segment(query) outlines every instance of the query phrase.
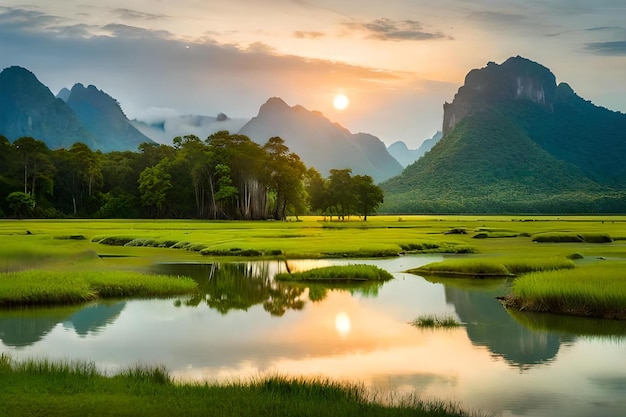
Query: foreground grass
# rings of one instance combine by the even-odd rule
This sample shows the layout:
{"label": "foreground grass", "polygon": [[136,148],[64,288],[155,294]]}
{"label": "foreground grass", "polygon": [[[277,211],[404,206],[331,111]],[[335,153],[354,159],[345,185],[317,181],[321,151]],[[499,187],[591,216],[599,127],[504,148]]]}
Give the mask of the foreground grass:
{"label": "foreground grass", "polygon": [[277,377],[260,378],[249,382],[236,382],[220,385],[201,383],[175,384],[165,368],[137,366],[114,376],[106,376],[98,372],[94,364],[85,362],[55,362],[44,360],[16,361],[4,353],[0,358],[0,414],[14,417],[44,415],[48,417],[63,416],[183,416],[187,417],[202,416],[315,416],[469,416],[456,405],[442,402],[424,402],[414,397],[410,397],[396,404],[386,406],[372,401],[366,389],[359,385],[339,383],[331,380]]}
{"label": "foreground grass", "polygon": [[158,297],[191,293],[197,290],[197,284],[190,278],[159,275],[148,275],[136,272],[124,271],[70,271],[66,272],[33,270],[20,272],[0,273],[0,306],[7,307],[22,305],[35,305],[68,304],[89,301],[100,298],[139,297]]}
{"label": "foreground grass", "polygon": [[548,258],[499,258],[475,258],[446,260],[432,263],[407,271],[408,273],[421,274],[480,277],[504,277],[539,271],[548,271],[574,268],[574,264],[571,259]]}
{"label": "foreground grass", "polygon": [[531,273],[518,278],[513,285],[511,294],[502,300],[505,306],[525,311],[548,312],[594,317],[626,319],[626,263],[621,262],[610,264],[598,264],[582,266],[572,270],[568,270]]}
{"label": "foreground grass", "polygon": [[388,272],[374,265],[354,264],[356,265],[332,266],[312,269],[304,272],[284,273],[275,274],[275,280],[289,281],[326,281],[330,282],[341,281],[385,281],[393,279],[393,276]]}

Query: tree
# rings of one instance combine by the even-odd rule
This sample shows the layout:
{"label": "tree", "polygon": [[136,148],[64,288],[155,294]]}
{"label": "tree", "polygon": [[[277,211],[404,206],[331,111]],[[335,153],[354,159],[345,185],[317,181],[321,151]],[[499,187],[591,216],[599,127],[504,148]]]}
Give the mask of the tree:
{"label": "tree", "polygon": [[159,217],[167,198],[167,193],[172,186],[170,174],[166,172],[167,158],[155,166],[146,168],[141,173],[138,181],[142,204],[146,206],[154,207],[156,210],[156,217]]}
{"label": "tree", "polygon": [[367,221],[367,214],[374,212],[377,207],[384,202],[384,197],[382,189],[373,183],[372,177],[367,175],[357,175],[352,178],[352,184],[357,200],[355,207],[358,207],[358,213],[362,214],[364,218],[364,221]]}
{"label": "tree", "polygon": [[334,208],[336,215],[342,219],[351,214],[354,203],[356,199],[354,188],[352,184],[351,169],[331,169],[330,174],[328,187],[329,191],[329,199],[328,203],[330,208]]}
{"label": "tree", "polygon": [[318,211],[326,216],[329,205],[329,196],[328,183],[315,168],[309,168],[305,176],[305,186],[308,196],[310,209],[314,211]]}
{"label": "tree", "polygon": [[31,137],[22,137],[13,142],[13,147],[23,168],[23,176],[24,194],[29,193],[34,197],[37,191],[43,191],[47,193],[51,193],[53,188],[53,183],[52,179],[56,170],[50,158],[50,151],[44,142],[35,139]]}
{"label": "tree", "polygon": [[12,209],[15,216],[21,219],[31,214],[36,205],[35,200],[30,194],[21,192],[13,192],[7,196],[7,201],[10,208]]}
{"label": "tree", "polygon": [[244,135],[231,134],[227,131],[220,131],[211,135],[207,140],[211,154],[212,177],[215,177],[215,168],[219,163],[230,167],[230,176],[233,182],[233,186],[237,188],[238,192],[231,213],[231,217],[247,219],[261,219],[266,217],[266,211],[267,190],[262,173],[265,160],[265,153],[259,145]]}
{"label": "tree", "polygon": [[284,140],[279,137],[271,137],[263,148],[267,155],[267,161],[265,167],[267,183],[271,191],[275,192],[275,199],[273,211],[273,217],[277,220],[281,220],[286,218],[286,211],[289,206],[296,210],[296,214],[304,209],[305,195],[303,185],[303,181],[306,170],[306,166],[295,153],[289,152],[289,148],[284,144]]}
{"label": "tree", "polygon": [[227,200],[237,195],[238,191],[236,187],[232,186],[232,180],[230,176],[230,169],[227,165],[219,164],[215,166],[215,171],[217,179],[217,190],[215,194],[215,200],[219,202]]}

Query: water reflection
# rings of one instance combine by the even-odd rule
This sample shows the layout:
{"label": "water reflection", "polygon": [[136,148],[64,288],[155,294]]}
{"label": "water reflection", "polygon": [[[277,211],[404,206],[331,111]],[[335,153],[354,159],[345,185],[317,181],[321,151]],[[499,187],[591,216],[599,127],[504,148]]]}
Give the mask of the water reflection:
{"label": "water reflection", "polygon": [[446,301],[453,304],[459,317],[464,324],[468,336],[474,345],[487,347],[495,358],[503,358],[507,363],[525,370],[528,366],[549,362],[556,357],[563,339],[557,334],[543,330],[535,331],[521,325],[509,315],[495,298],[507,292],[508,284],[506,280],[472,280],[453,278],[447,279],[443,278],[438,281],[444,284]]}
{"label": "water reflection", "polygon": [[281,317],[289,310],[303,310],[307,299],[312,302],[322,302],[328,295],[329,291],[347,291],[353,294],[359,293],[365,296],[376,297],[383,283],[344,283],[340,284],[286,283],[274,281],[273,276],[278,272],[298,270],[303,267],[296,262],[260,261],[259,262],[199,264],[189,263],[178,264],[174,263],[156,264],[153,269],[155,272],[175,275],[186,275],[192,277],[198,284],[200,292],[184,302],[185,306],[198,306],[203,303],[224,315],[237,310],[245,311],[256,305],[262,305],[264,310],[274,317]]}
{"label": "water reflection", "polygon": [[86,306],[82,305],[69,307],[43,308],[25,308],[0,311],[0,339],[6,346],[21,347],[37,343],[55,328],[61,322],[65,328],[72,329],[79,335],[84,337],[93,332],[98,332],[115,321],[125,307],[125,302],[115,302],[113,303],[96,303]]}
{"label": "water reflection", "polygon": [[[286,269],[285,262],[242,263],[237,265],[183,264],[155,266],[161,272],[195,277],[203,288],[202,295],[179,300],[133,300],[109,304],[107,309],[93,306],[36,310],[25,313],[18,311],[0,311],[0,352],[9,351],[17,357],[37,356],[91,360],[109,373],[138,362],[165,365],[175,378],[214,381],[245,379],[265,374],[329,377],[361,383],[376,390],[417,391],[424,396],[459,401],[464,407],[498,411],[503,416],[523,415],[528,416],[580,417],[592,415],[620,415],[626,407],[626,342],[621,338],[609,338],[584,330],[569,335],[565,330],[575,324],[544,324],[531,316],[513,317],[494,298],[506,291],[506,281],[432,281],[400,272],[439,259],[406,257],[391,260],[367,260],[393,273],[395,278],[381,286],[359,287],[278,284],[272,281],[273,273]],[[465,327],[445,331],[416,329],[407,323],[423,314],[456,314]],[[345,260],[307,261],[307,268],[332,263],[350,263]],[[288,268],[306,268],[291,260]]]}
{"label": "water reflection", "polygon": [[508,313],[519,323],[526,328],[535,332],[552,332],[561,334],[563,338],[568,338],[568,341],[573,341],[575,336],[582,337],[590,337],[609,340],[610,341],[622,341],[626,340],[626,321],[622,320],[613,320],[593,318],[585,318],[545,313],[522,312],[515,310],[509,310]]}

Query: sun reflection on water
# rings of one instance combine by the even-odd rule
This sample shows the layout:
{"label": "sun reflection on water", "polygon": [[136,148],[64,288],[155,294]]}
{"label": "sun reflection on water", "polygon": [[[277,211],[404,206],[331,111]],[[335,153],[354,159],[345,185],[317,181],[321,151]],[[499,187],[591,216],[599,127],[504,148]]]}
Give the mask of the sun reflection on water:
{"label": "sun reflection on water", "polygon": [[347,337],[351,329],[351,321],[348,315],[344,312],[339,312],[335,317],[335,326],[337,333],[343,338]]}

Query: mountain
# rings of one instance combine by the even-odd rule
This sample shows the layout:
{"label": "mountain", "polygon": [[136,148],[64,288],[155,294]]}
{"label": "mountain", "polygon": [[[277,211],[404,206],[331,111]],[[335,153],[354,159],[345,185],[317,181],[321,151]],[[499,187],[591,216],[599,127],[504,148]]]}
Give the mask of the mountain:
{"label": "mountain", "polygon": [[69,148],[75,142],[82,142],[93,148],[97,148],[99,144],[96,138],[87,132],[74,112],[63,100],[57,99],[47,87],[39,81],[33,73],[21,67],[14,66],[4,69],[0,74],[0,134],[5,136],[12,141],[24,136],[29,136],[45,142],[51,148]]}
{"label": "mountain", "polygon": [[470,71],[451,103],[444,103],[443,137],[429,152],[399,175],[382,184],[385,194],[384,210],[391,212],[528,212],[537,213],[620,212],[626,210],[626,115],[596,106],[578,96],[569,85],[562,83],[557,86],[555,77],[546,67],[522,57],[513,57],[501,64],[490,63],[484,68]]}
{"label": "mountain", "polygon": [[395,142],[387,147],[388,152],[404,167],[406,167],[419,159],[435,145],[443,136],[442,132],[438,131],[431,138],[424,140],[422,144],[416,149],[408,149],[406,143],[402,141]]}
{"label": "mountain", "polygon": [[68,96],[63,89],[57,97],[67,96],[66,103],[75,113],[87,131],[98,140],[99,145],[94,147],[104,152],[126,150],[137,150],[141,143],[153,141],[136,129],[129,121],[123,112],[118,102],[110,96],[92,85],[86,87],[78,82],[72,88]]}
{"label": "mountain", "polygon": [[132,125],[136,128],[143,134],[157,142],[165,144],[172,144],[172,139],[178,136],[195,135],[204,140],[213,133],[224,130],[232,132],[237,132],[247,123],[249,119],[232,119],[223,113],[219,113],[216,117],[196,115],[181,115],[167,114],[155,115],[138,120],[136,119],[131,121]]}
{"label": "mountain", "polygon": [[279,98],[271,98],[260,107],[258,115],[245,124],[238,133],[245,135],[260,144],[265,144],[270,137],[280,136],[291,151],[299,155],[308,167],[315,167],[324,176],[328,175],[329,170],[351,168],[354,175],[369,175],[378,182],[399,174],[402,170],[402,166],[388,153],[384,143],[374,136],[362,133],[353,134],[338,124],[332,122],[317,111],[310,111],[299,105],[291,107]]}

